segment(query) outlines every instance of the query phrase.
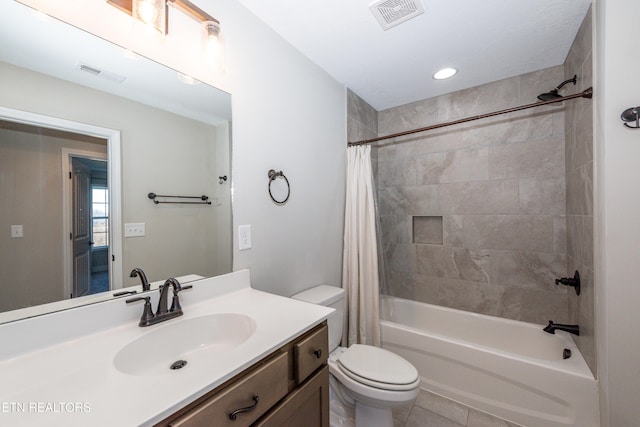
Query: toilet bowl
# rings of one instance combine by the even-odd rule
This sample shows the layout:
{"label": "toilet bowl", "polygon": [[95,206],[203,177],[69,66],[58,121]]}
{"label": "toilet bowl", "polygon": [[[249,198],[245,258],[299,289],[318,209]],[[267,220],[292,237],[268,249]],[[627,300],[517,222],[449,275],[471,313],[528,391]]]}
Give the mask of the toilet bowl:
{"label": "toilet bowl", "polygon": [[[341,338],[344,315],[344,289],[325,285],[321,285],[296,295],[292,298],[337,309],[328,319],[330,356],[328,362],[330,374],[330,393],[341,405],[355,408],[355,427],[393,427],[392,408],[412,403],[419,393],[420,379],[416,368],[403,358],[385,349],[367,345],[355,344],[347,348],[338,346]],[[332,421],[331,425],[346,425],[345,423]],[[332,416],[339,411],[331,410]]]}

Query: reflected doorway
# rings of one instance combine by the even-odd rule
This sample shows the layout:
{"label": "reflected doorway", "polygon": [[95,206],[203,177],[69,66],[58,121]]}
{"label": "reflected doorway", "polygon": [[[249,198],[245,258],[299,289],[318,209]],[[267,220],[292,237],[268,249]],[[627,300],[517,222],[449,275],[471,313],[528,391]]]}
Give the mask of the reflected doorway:
{"label": "reflected doorway", "polygon": [[72,209],[71,207],[72,235],[72,280],[73,284],[71,298],[74,298],[110,290],[109,281],[109,194],[107,174],[107,159],[88,158],[70,154],[71,169]]}
{"label": "reflected doorway", "polygon": [[0,156],[0,200],[0,226],[20,229],[20,235],[6,237],[0,232],[0,311],[2,312],[69,299],[73,293],[73,268],[71,242],[72,231],[71,174],[70,150],[79,157],[102,161],[107,170],[107,191],[109,213],[107,234],[106,257],[109,266],[104,287],[121,288],[122,266],[122,242],[120,233],[114,231],[121,229],[120,131],[4,107],[0,107],[0,149],[4,150]]}

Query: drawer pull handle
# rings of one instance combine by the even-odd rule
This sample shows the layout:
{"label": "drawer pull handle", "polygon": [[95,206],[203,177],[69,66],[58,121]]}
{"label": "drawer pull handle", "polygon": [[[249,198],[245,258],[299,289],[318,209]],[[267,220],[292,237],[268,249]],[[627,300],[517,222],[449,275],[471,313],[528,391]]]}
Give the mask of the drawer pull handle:
{"label": "drawer pull handle", "polygon": [[313,352],[313,353],[318,359],[321,358],[322,354],[322,349],[318,349]]}
{"label": "drawer pull handle", "polygon": [[252,399],[254,402],[253,404],[247,407],[241,408],[234,411],[229,414],[229,418],[232,420],[236,420],[237,416],[240,414],[250,412],[256,408],[258,404],[259,400],[259,396],[255,395],[253,395]]}

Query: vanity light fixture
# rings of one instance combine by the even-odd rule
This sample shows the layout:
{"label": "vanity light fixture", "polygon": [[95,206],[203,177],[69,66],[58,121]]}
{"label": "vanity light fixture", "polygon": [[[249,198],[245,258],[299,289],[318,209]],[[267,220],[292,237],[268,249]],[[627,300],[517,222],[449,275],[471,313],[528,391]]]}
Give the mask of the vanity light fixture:
{"label": "vanity light fixture", "polygon": [[220,22],[188,0],[107,0],[108,3],[131,15],[135,18],[157,30],[164,35],[169,32],[168,23],[169,20],[168,5],[175,7],[197,21],[203,26],[204,38],[204,44],[207,54],[212,62],[216,63],[220,62],[219,57],[222,50],[221,33],[221,29]]}
{"label": "vanity light fixture", "polygon": [[457,69],[449,67],[446,67],[434,73],[433,78],[437,80],[440,80],[447,79],[453,76],[457,73]]}

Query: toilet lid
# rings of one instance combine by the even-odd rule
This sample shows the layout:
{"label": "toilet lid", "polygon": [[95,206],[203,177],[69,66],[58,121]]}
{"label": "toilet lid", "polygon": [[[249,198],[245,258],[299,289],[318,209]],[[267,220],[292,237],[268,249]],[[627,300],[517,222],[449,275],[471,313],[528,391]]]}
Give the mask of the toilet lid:
{"label": "toilet lid", "polygon": [[403,358],[391,352],[384,349],[367,345],[354,344],[338,357],[338,362],[344,373],[348,375],[355,380],[375,387],[396,390],[408,389],[414,387],[419,378],[417,370],[414,366]]}

